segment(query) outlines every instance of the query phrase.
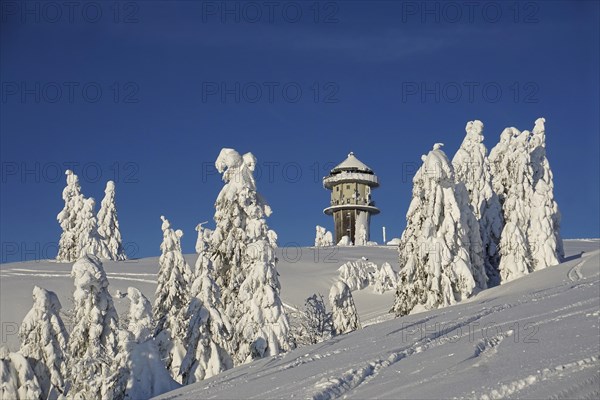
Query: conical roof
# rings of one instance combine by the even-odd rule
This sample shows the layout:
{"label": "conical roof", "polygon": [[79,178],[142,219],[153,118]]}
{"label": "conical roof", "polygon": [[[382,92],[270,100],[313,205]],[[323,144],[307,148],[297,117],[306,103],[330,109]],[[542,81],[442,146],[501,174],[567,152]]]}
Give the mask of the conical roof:
{"label": "conical roof", "polygon": [[373,172],[369,167],[355,157],[354,153],[350,152],[345,160],[332,169],[331,172],[344,171],[352,171],[369,172]]}

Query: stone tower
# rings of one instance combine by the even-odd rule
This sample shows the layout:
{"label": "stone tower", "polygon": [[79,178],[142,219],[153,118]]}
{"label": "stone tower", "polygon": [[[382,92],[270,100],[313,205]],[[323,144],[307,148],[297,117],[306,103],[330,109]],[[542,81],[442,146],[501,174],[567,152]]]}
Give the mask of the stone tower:
{"label": "stone tower", "polygon": [[381,211],[376,207],[371,195],[371,189],[379,186],[378,178],[370,168],[355,157],[352,151],[345,160],[330,171],[330,174],[323,179],[323,186],[332,191],[331,196],[330,206],[323,210],[326,215],[333,215],[335,228],[335,244],[339,242],[343,236],[348,236],[354,245],[364,245],[369,238],[370,215],[377,214]]}

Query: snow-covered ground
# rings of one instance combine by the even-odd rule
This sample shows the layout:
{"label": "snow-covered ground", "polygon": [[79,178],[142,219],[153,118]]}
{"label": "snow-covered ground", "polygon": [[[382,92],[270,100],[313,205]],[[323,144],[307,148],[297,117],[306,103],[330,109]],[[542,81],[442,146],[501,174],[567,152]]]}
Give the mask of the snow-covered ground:
{"label": "snow-covered ground", "polygon": [[[353,294],[364,329],[315,345],[301,348],[283,355],[262,360],[230,370],[218,376],[164,395],[168,399],[209,398],[308,398],[323,399],[344,396],[356,398],[444,398],[461,397],[596,398],[600,395],[600,242],[596,240],[565,240],[567,262],[481,293],[467,302],[451,307],[394,319],[387,312],[393,303],[393,293],[377,294],[370,287]],[[282,299],[287,306],[302,306],[305,298],[314,293],[327,295],[341,264],[364,256],[379,265],[386,261],[398,270],[396,247],[358,247],[354,248],[280,248],[278,252]],[[49,261],[0,264],[0,320],[2,327],[2,341],[13,350],[18,350],[18,338],[14,331],[32,305],[31,292],[35,284],[58,293],[65,311],[72,307],[73,280],[69,276],[72,264],[61,264]],[[111,294],[133,285],[153,300],[158,268],[158,257],[126,262],[106,262],[104,266],[108,275]],[[124,315],[128,300],[114,299],[120,314]],[[193,265],[196,255],[189,255],[187,260]]]}
{"label": "snow-covered ground", "polygon": [[[364,256],[378,265],[388,261],[397,271],[398,267],[397,250],[394,246],[382,247],[281,248],[277,249],[278,264],[277,269],[280,275],[282,300],[287,307],[303,307],[305,299],[315,293],[321,293],[326,300],[331,287],[339,275],[337,270],[344,262],[354,260]],[[36,285],[57,293],[63,305],[63,312],[72,309],[73,280],[70,276],[72,263],[57,263],[52,260],[43,260],[0,264],[0,321],[2,329],[2,342],[14,351],[18,350],[19,342],[16,330],[32,305],[32,289]],[[153,302],[159,263],[157,257],[121,262],[105,261],[103,265],[110,283],[109,289],[114,298],[116,308],[120,315],[126,315],[129,305],[129,300],[116,298],[117,290],[126,294],[128,286],[135,286]],[[393,303],[393,293],[376,294],[370,287],[359,292],[355,292],[355,301],[363,324],[392,317],[386,313]],[[194,253],[185,256],[189,264],[193,267],[197,257]],[[68,328],[70,322],[67,315],[63,317]]]}

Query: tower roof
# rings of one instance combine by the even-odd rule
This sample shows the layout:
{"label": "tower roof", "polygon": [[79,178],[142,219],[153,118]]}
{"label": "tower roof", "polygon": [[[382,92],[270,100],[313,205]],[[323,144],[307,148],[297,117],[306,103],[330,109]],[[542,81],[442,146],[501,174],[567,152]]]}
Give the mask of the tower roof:
{"label": "tower roof", "polygon": [[369,172],[373,172],[368,166],[356,158],[353,152],[350,152],[345,160],[332,169],[331,172],[346,171]]}

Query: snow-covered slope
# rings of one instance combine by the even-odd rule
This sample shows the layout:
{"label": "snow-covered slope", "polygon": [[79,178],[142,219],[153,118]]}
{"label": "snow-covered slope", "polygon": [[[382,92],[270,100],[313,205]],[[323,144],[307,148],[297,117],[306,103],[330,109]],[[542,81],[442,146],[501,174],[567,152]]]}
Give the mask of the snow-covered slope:
{"label": "snow-covered slope", "polygon": [[[484,292],[466,302],[451,307],[394,319],[387,312],[393,303],[393,291],[382,295],[374,293],[371,287],[352,294],[365,329],[276,357],[262,360],[230,370],[218,376],[164,395],[165,399],[223,398],[310,398],[323,399],[344,396],[355,398],[442,398],[461,397],[596,398],[600,393],[600,321],[600,242],[596,240],[568,241],[564,242],[569,261]],[[378,265],[388,262],[398,270],[397,251],[394,247],[360,247],[356,248],[280,248],[278,252],[282,300],[289,306],[302,306],[306,297],[314,293],[327,295],[341,264],[364,256]],[[18,339],[13,330],[20,323],[32,304],[31,292],[35,284],[58,293],[65,312],[72,307],[73,280],[69,275],[72,265],[42,261],[0,265],[0,318],[4,342],[13,350],[18,349]],[[125,291],[128,286],[136,286],[152,300],[154,296],[158,257],[126,262],[108,262],[104,264],[110,284],[110,292]],[[128,300],[115,298],[115,305],[120,315],[126,315]],[[186,257],[192,265],[197,256],[191,255]]]}
{"label": "snow-covered slope", "polygon": [[[281,248],[277,249],[278,264],[277,269],[280,275],[282,299],[285,305],[292,307],[303,307],[305,299],[315,293],[321,293],[326,299],[332,285],[338,277],[337,269],[344,263],[364,256],[378,265],[388,261],[397,272],[398,266],[397,251],[395,246],[385,247]],[[72,263],[57,263],[52,260],[41,260],[4,264],[0,264],[0,321],[2,328],[2,341],[13,351],[18,350],[19,341],[16,333],[20,324],[32,305],[32,291],[35,285],[57,293],[63,306],[63,311],[68,312],[72,307],[73,280],[70,276]],[[137,287],[150,301],[154,300],[159,261],[157,257],[120,262],[105,261],[103,265],[109,280],[109,290],[113,295],[116,308],[120,315],[126,315],[129,305],[129,300],[115,297],[117,290],[126,293],[129,286]],[[393,302],[393,292],[387,292],[383,295],[374,293],[371,287],[355,293],[354,297],[363,326],[375,321],[391,318],[387,313]],[[197,255],[191,254],[185,257],[190,265],[195,265]],[[70,329],[71,322],[68,315],[62,315],[66,325]]]}
{"label": "snow-covered slope", "polygon": [[387,321],[328,341],[233,369],[211,379],[162,395],[162,399],[233,398],[301,398],[326,399],[344,396],[350,398],[493,398],[508,397],[531,398],[597,398],[600,394],[600,333],[599,329],[600,303],[599,293],[600,253],[598,241],[582,242],[566,241],[567,254],[571,255],[567,262],[532,274],[505,285],[487,290],[467,302],[455,306]]}

